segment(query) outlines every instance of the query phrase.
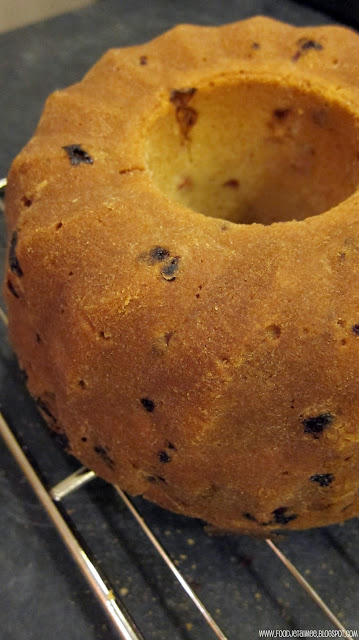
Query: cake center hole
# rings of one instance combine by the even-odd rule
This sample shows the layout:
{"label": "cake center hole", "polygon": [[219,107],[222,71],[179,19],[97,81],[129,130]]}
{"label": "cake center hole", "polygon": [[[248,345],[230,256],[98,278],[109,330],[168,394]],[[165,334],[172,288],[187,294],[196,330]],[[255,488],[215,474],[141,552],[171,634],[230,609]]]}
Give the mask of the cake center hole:
{"label": "cake center hole", "polygon": [[282,87],[266,82],[251,81],[241,84],[173,91],[166,112],[157,119],[150,131],[147,150],[147,166],[157,187],[172,200],[203,214],[239,223],[256,223],[269,224],[280,221],[301,220],[321,213],[335,206],[350,196],[359,185],[359,126],[353,114],[338,103],[329,102],[317,93],[303,91],[294,87]]}

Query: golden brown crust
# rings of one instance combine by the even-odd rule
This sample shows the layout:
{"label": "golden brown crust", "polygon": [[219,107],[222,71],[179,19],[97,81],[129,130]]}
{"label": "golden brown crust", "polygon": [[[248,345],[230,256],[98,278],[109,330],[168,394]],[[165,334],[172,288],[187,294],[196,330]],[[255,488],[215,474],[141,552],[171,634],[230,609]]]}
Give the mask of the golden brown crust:
{"label": "golden brown crust", "polygon": [[[218,28],[181,25],[146,45],[108,52],[79,84],[50,96],[35,135],[14,162],[8,180],[6,211],[10,232],[9,266],[4,287],[9,313],[9,332],[21,366],[27,371],[29,388],[51,427],[67,434],[72,453],[103,477],[172,510],[204,519],[220,529],[264,535],[278,529],[299,529],[341,521],[359,514],[357,470],[359,459],[359,336],[359,82],[358,77],[359,37],[340,27],[296,28],[265,18],[256,18]],[[303,153],[292,168],[304,185],[311,175],[329,176],[317,200],[330,204],[327,212],[304,219],[277,224],[238,224],[196,212],[181,199],[192,179],[187,173],[176,184],[177,202],[159,175],[159,160],[153,155],[159,136],[173,130],[179,152],[195,151],[209,97],[241,85],[246,96],[260,88],[271,101],[284,86],[289,92],[261,122],[258,131],[267,130],[269,145],[288,149],[287,109],[294,109],[291,136],[304,111],[311,156],[314,142],[328,150],[306,170]],[[223,180],[225,192],[236,190],[240,180],[230,174]],[[223,117],[226,101],[210,107]]]}

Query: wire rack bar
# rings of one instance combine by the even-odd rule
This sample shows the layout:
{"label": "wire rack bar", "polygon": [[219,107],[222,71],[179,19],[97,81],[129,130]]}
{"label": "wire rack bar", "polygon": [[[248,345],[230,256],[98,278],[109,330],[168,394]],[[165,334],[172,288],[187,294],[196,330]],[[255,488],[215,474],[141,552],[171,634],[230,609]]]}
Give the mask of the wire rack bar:
{"label": "wire rack bar", "polygon": [[[137,522],[160,556],[164,561],[174,575],[181,586],[198,609],[205,620],[219,640],[228,640],[204,605],[174,564],[167,553],[132,503],[124,492],[119,487],[115,486],[116,491]],[[54,500],[58,501],[75,491],[97,477],[95,473],[83,467],[82,467],[75,472],[56,485],[51,489],[50,494]]]}
{"label": "wire rack bar", "polygon": [[208,611],[182,575],[172,561],[169,556],[139,513],[127,496],[117,485],[115,488],[122,500],[136,520],[160,556],[174,575],[184,590],[200,612],[216,636],[221,640],[227,640],[227,638],[218,626]]}
{"label": "wire rack bar", "polygon": [[72,556],[80,569],[117,630],[122,640],[145,640],[125,609],[120,607],[116,600],[113,590],[107,586],[104,579],[88,555],[83,549],[51,498],[32,466],[26,457],[2,414],[0,412],[0,433],[13,456],[25,475],[33,490],[44,507]]}
{"label": "wire rack bar", "polygon": [[7,179],[5,178],[1,179],[0,180],[0,211],[1,213],[4,212],[5,208],[4,199],[5,192],[5,188],[7,184]]}
{"label": "wire rack bar", "polygon": [[325,603],[319,595],[304,577],[293,564],[285,555],[270,539],[265,539],[268,545],[303,588],[326,615],[337,629],[343,632],[343,636],[349,640],[353,640],[352,636],[347,631],[340,621]]}
{"label": "wire rack bar", "polygon": [[59,502],[65,497],[74,491],[80,488],[98,476],[96,476],[96,473],[82,466],[82,467],[67,477],[62,481],[54,486],[49,492],[51,496],[55,502]]}
{"label": "wire rack bar", "polygon": [[[176,567],[164,549],[124,492],[117,485],[115,489],[159,554],[173,573],[185,591],[204,616],[210,626],[214,623],[214,629],[215,633],[218,629],[216,624],[212,619],[201,602]],[[343,632],[343,636],[349,640],[353,640],[353,638],[315,590],[287,557],[270,539],[265,539],[270,549],[271,549],[295,578],[302,587],[336,627]],[[83,467],[82,467],[66,478],[52,489],[50,493],[55,500],[59,500],[81,487],[96,477],[95,473]],[[226,640],[224,635],[217,634],[221,640]]]}

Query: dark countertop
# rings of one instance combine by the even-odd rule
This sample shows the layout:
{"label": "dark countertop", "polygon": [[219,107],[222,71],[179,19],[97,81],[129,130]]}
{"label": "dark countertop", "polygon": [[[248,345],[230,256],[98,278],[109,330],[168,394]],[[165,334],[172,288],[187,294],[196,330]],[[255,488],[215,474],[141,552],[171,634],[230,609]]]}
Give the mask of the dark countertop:
{"label": "dark countertop", "polygon": [[[107,48],[144,42],[179,22],[219,24],[262,13],[299,25],[330,23],[330,18],[299,3],[288,0],[232,0],[222,3],[211,0],[127,1],[103,0],[91,7],[1,35],[0,40],[1,132],[0,177],[5,176],[11,161],[30,136],[37,122],[46,96],[54,90],[77,81]],[[55,637],[67,640],[110,640],[117,637],[38,501],[0,438],[0,637],[15,640],[38,640]],[[257,628],[292,629],[332,629],[331,624],[285,570],[264,542],[236,536],[211,537],[204,533],[201,522],[175,516],[141,500],[136,500],[139,509],[230,639],[258,637]],[[64,505],[80,533],[135,619],[147,640],[208,640],[215,637],[202,622],[111,487],[98,480],[66,499]],[[359,522],[355,520],[341,526],[291,535],[280,541],[280,546],[306,575],[348,628],[359,629],[358,599],[359,593]],[[48,433],[27,393],[6,337],[6,331],[0,326],[0,400],[3,413],[28,454],[39,469],[46,486],[50,487],[78,467],[78,463],[64,453]],[[4,254],[5,230],[1,220],[0,248]],[[344,4],[344,21],[359,13],[349,13],[348,2]],[[324,2],[316,2],[322,9]]]}

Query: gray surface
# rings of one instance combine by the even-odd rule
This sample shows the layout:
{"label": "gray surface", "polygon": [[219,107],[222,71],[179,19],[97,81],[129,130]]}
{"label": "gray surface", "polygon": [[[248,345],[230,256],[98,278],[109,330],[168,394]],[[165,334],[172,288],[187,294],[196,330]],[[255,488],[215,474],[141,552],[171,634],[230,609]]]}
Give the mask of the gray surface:
{"label": "gray surface", "polygon": [[[260,13],[270,15],[295,24],[324,24],[329,19],[294,2],[265,0],[219,2],[209,1],[155,2],[106,0],[90,8],[0,36],[1,131],[0,176],[5,175],[11,160],[28,138],[37,122],[45,98],[53,90],[78,80],[95,60],[109,47],[140,43],[179,22],[218,24]],[[62,638],[66,640],[111,640],[116,637],[102,612],[0,438],[0,572],[0,637],[15,640]],[[297,585],[263,542],[243,537],[210,537],[204,533],[201,522],[175,516],[140,500],[135,500],[146,519],[231,640],[256,638],[258,628],[293,629],[331,629],[330,623]],[[188,602],[115,494],[113,489],[101,481],[97,481],[66,500],[65,505],[79,530],[148,640],[209,640],[214,637]],[[351,521],[344,526],[293,534],[279,543],[349,628],[359,628],[357,604],[359,593],[359,521]],[[78,467],[73,459],[65,456],[46,430],[24,388],[23,381],[1,327],[0,392],[2,410],[32,459],[36,461],[46,484],[50,486]],[[0,247],[3,253],[5,231],[1,228]]]}

